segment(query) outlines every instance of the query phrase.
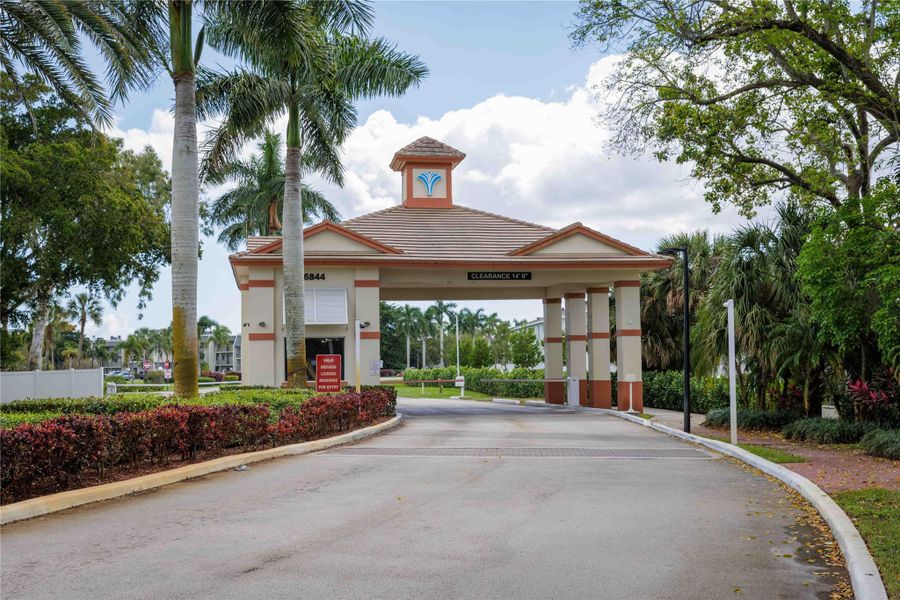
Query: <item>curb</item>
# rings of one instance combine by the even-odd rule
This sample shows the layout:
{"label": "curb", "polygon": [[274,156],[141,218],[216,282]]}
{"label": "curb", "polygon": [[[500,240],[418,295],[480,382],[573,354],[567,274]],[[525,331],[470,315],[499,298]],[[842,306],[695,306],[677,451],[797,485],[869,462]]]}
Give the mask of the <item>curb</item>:
{"label": "curb", "polygon": [[263,450],[232,455],[130,479],[33,498],[0,507],[0,525],[44,515],[91,503],[115,498],[179,482],[243,465],[280,457],[301,455],[364,439],[395,427],[400,423],[403,415],[399,414],[387,421],[361,429],[332,437]]}
{"label": "curb", "polygon": [[589,412],[597,412],[612,415],[684,440],[699,444],[742,461],[783,482],[798,492],[815,507],[829,526],[843,553],[856,600],[887,600],[887,594],[877,567],[864,541],[850,519],[832,498],[810,480],[790,470],[730,444],[697,436],[663,425],[653,423],[649,420],[609,409],[589,409]]}
{"label": "curb", "polygon": [[501,404],[516,405],[520,405],[520,401],[515,399],[501,398],[492,398],[492,402]]}

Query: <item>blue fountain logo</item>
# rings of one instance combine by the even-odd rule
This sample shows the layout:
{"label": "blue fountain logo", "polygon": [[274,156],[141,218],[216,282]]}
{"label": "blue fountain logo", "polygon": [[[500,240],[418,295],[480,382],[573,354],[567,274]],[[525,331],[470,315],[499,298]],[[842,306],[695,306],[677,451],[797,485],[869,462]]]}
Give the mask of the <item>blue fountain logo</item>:
{"label": "blue fountain logo", "polygon": [[440,174],[431,171],[427,171],[422,173],[418,175],[417,179],[421,181],[425,186],[428,197],[432,196],[433,190],[435,184],[443,178]]}

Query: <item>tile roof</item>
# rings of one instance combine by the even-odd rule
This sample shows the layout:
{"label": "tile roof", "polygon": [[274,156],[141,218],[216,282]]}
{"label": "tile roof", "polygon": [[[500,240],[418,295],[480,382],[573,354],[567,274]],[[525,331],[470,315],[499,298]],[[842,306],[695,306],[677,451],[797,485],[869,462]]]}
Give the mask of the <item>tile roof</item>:
{"label": "tile roof", "polygon": [[538,241],[553,233],[554,229],[462,206],[455,205],[448,208],[412,208],[397,206],[344,221],[341,225],[352,231],[402,251],[406,258],[434,258],[475,259],[508,258],[508,253],[522,246]]}
{"label": "tile roof", "polygon": [[448,145],[429,137],[422,137],[397,151],[394,156],[391,163],[391,168],[398,171],[404,161],[400,158],[420,157],[431,158],[446,158],[455,163],[460,161],[466,157],[466,154]]}

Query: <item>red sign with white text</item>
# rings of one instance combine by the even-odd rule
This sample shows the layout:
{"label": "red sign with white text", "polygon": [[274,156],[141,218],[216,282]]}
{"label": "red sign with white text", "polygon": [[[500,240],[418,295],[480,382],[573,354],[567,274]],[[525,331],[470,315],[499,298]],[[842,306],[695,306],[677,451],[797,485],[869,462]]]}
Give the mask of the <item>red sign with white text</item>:
{"label": "red sign with white text", "polygon": [[316,392],[340,392],[341,388],[341,355],[335,354],[321,354],[316,356]]}

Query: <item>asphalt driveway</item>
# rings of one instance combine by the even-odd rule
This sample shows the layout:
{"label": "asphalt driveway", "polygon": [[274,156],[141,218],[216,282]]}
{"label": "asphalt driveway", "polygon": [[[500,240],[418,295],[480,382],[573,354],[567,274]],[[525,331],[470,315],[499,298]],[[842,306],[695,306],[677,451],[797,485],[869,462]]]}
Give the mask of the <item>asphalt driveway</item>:
{"label": "asphalt driveway", "polygon": [[399,428],[362,443],[315,454],[254,464],[245,472],[229,471],[150,492],[5,526],[0,531],[0,583],[3,600],[53,598],[303,598],[643,599],[794,598],[827,597],[836,579],[815,548],[824,541],[804,521],[793,497],[772,482],[712,453],[613,417],[554,409],[440,400],[400,400],[406,422]]}

